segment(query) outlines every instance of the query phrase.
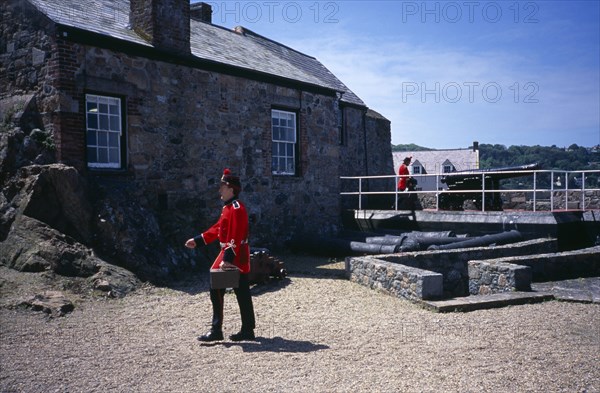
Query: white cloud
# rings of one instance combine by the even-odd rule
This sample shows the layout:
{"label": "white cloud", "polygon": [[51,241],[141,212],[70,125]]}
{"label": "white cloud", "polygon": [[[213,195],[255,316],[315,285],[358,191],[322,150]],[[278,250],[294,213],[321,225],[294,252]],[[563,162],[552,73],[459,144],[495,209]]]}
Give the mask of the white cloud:
{"label": "white cloud", "polygon": [[[524,54],[499,50],[476,51],[459,47],[425,47],[397,40],[383,42],[379,39],[345,34],[339,29],[335,35],[314,39],[305,37],[287,44],[315,57],[327,67],[370,107],[386,116],[392,123],[392,143],[412,143],[435,148],[467,147],[474,139],[483,143],[561,145],[574,143],[590,146],[599,142],[595,133],[600,123],[599,114],[598,72],[583,69],[573,72],[544,64],[534,63]],[[578,129],[579,134],[567,133]]]}

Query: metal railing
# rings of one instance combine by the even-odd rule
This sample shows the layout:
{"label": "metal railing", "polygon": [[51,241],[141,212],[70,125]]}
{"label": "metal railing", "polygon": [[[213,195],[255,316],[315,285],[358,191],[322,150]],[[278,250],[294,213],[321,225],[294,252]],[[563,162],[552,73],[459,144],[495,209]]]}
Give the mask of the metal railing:
{"label": "metal railing", "polygon": [[[481,187],[476,189],[469,189],[451,190],[441,182],[442,178],[458,173],[417,174],[409,175],[421,183],[420,179],[435,178],[435,190],[400,191],[396,188],[400,175],[362,176],[343,176],[339,178],[343,181],[357,181],[358,191],[342,191],[339,195],[358,196],[358,210],[362,210],[362,201],[364,196],[375,195],[395,195],[393,210],[398,210],[399,196],[413,194],[420,195],[435,194],[435,210],[440,210],[440,195],[481,193],[481,210],[486,211],[486,195],[497,193],[509,194],[524,193],[531,194],[532,210],[536,211],[537,204],[543,201],[549,201],[550,211],[565,210],[573,210],[568,208],[576,203],[579,207],[574,210],[594,210],[600,209],[600,170],[559,171],[555,170],[506,171],[461,171],[460,175],[467,174],[475,176],[481,176]],[[511,179],[523,179],[532,178],[532,188],[492,189],[486,189],[486,177],[496,174],[506,175],[515,174]],[[363,191],[365,181],[377,180],[381,182],[386,179],[394,180],[393,188],[379,191]],[[561,195],[565,195],[562,208],[554,208],[555,199]],[[591,185],[595,184],[595,188],[585,183],[587,179]],[[586,194],[590,200],[586,207]],[[549,193],[549,198],[542,197]],[[367,189],[376,187],[366,187]],[[509,180],[505,178],[501,180]]]}

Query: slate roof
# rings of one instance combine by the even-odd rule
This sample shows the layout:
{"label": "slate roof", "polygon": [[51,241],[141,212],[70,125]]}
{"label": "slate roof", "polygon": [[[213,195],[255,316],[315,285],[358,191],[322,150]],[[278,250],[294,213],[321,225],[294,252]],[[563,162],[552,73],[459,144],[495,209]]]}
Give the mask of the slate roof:
{"label": "slate roof", "polygon": [[[199,59],[299,82],[343,93],[342,101],[352,104],[366,107],[365,103],[349,89],[322,64],[315,58],[304,54],[246,29],[238,29],[239,33],[213,24],[190,20],[190,44],[192,55]],[[27,0],[57,24],[80,29],[151,48],[150,44],[135,33],[129,25],[129,0]]]}
{"label": "slate roof", "polygon": [[443,165],[448,161],[454,166],[457,171],[475,169],[479,169],[479,151],[474,151],[470,148],[467,149],[456,149],[438,150],[395,152],[392,153],[395,173],[398,173],[398,169],[405,157],[409,156],[413,157],[411,165],[418,161],[428,174],[443,173]]}

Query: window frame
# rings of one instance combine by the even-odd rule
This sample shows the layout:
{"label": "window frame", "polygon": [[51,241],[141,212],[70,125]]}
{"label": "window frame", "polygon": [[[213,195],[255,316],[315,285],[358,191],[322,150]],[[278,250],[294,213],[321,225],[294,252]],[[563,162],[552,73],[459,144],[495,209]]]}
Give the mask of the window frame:
{"label": "window frame", "polygon": [[[277,176],[296,176],[298,172],[299,141],[298,130],[298,113],[287,109],[277,108],[271,108],[271,174]],[[285,120],[287,124],[280,124],[281,120]],[[294,168],[289,170],[290,163]]]}
{"label": "window frame", "polygon": [[[125,168],[126,163],[125,116],[125,101],[124,97],[93,92],[89,92],[85,94],[85,150],[86,164],[87,168],[93,170],[119,170]],[[105,157],[100,157],[101,150],[105,150]],[[101,110],[102,106],[106,106],[105,110]],[[96,118],[93,122],[94,113]],[[100,118],[105,116],[105,120]]]}

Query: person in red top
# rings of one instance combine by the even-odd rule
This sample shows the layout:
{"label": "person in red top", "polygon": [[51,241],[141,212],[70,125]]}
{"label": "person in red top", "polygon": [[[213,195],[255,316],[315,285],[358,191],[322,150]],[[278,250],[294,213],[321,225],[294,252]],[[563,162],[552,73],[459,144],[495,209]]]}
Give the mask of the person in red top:
{"label": "person in red top", "polygon": [[412,157],[405,157],[402,164],[400,165],[398,174],[400,175],[399,181],[398,182],[397,187],[399,191],[403,191],[406,189],[407,185],[407,181],[410,175],[408,167],[409,166],[412,159]]}
{"label": "person in red top", "polygon": [[[240,276],[238,288],[234,288],[241,315],[242,325],[239,332],[230,336],[232,341],[254,340],[255,319],[252,300],[249,286],[248,275],[250,271],[250,256],[248,240],[248,233],[249,227],[247,210],[244,205],[238,198],[241,188],[241,183],[239,177],[232,175],[229,169],[224,169],[219,190],[221,199],[224,203],[219,220],[205,232],[186,241],[185,246],[189,248],[194,248],[198,245],[206,245],[218,240],[221,246],[221,250],[210,269],[240,269]],[[197,338],[201,341],[212,341],[223,340],[222,326],[223,322],[223,305],[225,289],[210,289],[210,296],[213,309],[212,329],[206,334]]]}

